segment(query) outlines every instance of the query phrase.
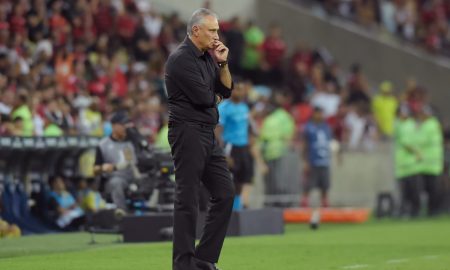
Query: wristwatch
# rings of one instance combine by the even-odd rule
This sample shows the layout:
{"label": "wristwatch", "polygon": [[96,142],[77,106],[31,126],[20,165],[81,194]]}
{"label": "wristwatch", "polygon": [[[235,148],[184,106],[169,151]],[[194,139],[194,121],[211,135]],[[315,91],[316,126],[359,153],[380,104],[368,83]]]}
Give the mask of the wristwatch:
{"label": "wristwatch", "polygon": [[219,62],[217,63],[220,68],[221,68],[225,67],[228,63],[227,59],[226,61]]}

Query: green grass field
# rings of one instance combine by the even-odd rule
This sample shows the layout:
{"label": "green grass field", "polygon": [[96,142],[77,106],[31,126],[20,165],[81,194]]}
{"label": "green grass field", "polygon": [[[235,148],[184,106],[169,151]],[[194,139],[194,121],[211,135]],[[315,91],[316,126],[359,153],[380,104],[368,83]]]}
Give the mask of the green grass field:
{"label": "green grass field", "polygon": [[[312,231],[305,225],[288,225],[284,236],[274,236],[227,238],[219,265],[222,270],[257,270],[300,269],[315,270],[335,269],[444,270],[450,269],[450,218],[440,218],[431,220],[403,221],[372,221],[366,224],[358,225],[322,225],[318,231]],[[143,244],[130,244],[116,243],[117,236],[100,235],[95,238],[99,243],[95,245],[89,245],[90,235],[83,233],[23,237],[19,239],[8,239],[0,240],[0,270],[7,270],[130,270],[170,270],[171,248],[170,243]]]}

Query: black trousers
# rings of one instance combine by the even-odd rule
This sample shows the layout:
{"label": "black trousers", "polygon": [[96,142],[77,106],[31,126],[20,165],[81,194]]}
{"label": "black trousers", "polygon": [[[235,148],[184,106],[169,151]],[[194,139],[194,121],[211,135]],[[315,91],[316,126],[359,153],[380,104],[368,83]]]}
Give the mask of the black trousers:
{"label": "black trousers", "polygon": [[415,176],[410,176],[399,180],[401,184],[402,201],[401,210],[402,214],[407,214],[412,217],[416,217],[419,215],[421,202],[420,197],[420,179],[421,179],[419,175],[413,175]]}
{"label": "black trousers", "polygon": [[[214,263],[218,261],[230,219],[234,196],[234,185],[222,150],[215,139],[214,127],[187,123],[173,123],[169,123],[169,132],[168,136],[175,167],[176,187],[174,218],[173,253],[173,270],[190,270],[197,269],[192,263],[192,257]],[[195,248],[196,224],[198,215],[200,182],[207,188],[210,194],[208,211],[199,244]]]}
{"label": "black trousers", "polygon": [[439,181],[438,176],[429,174],[423,174],[422,177],[423,182],[422,182],[424,190],[427,194],[428,199],[427,200],[428,205],[427,206],[428,215],[432,216],[438,214],[440,209],[440,204],[441,198],[439,190]]}

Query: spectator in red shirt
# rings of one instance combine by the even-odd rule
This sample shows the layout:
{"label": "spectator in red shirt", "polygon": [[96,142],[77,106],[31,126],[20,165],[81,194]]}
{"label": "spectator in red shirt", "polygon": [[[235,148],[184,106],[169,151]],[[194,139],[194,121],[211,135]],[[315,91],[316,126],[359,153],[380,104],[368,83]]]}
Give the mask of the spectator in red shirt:
{"label": "spectator in red shirt", "polygon": [[6,22],[1,22],[0,20],[0,47],[6,47],[8,42],[9,32],[9,24]]}
{"label": "spectator in red shirt", "polygon": [[23,3],[19,1],[19,2],[14,4],[13,8],[13,12],[9,20],[10,29],[11,33],[15,34],[16,35],[26,35],[27,31],[26,24],[27,23],[24,15],[25,13],[25,9]]}
{"label": "spectator in red shirt", "polygon": [[109,71],[109,81],[111,89],[112,94],[116,97],[125,97],[128,91],[128,85],[127,78],[125,74],[121,69],[120,67],[119,56],[118,54],[114,55],[110,62]]}
{"label": "spectator in red shirt", "polygon": [[286,45],[281,36],[281,28],[276,24],[272,24],[269,31],[269,35],[264,42],[262,47],[264,55],[265,62],[268,73],[269,84],[279,85],[283,79],[282,66],[283,62],[283,58],[286,51]]}
{"label": "spectator in red shirt", "polygon": [[94,12],[94,23],[97,30],[99,34],[106,34],[111,35],[114,30],[114,27],[116,18],[117,12],[111,3],[111,0],[100,0],[102,1],[97,1],[99,2],[98,6],[94,7],[93,14]]}
{"label": "spectator in red shirt", "polygon": [[311,67],[313,62],[312,53],[308,46],[302,42],[298,42],[294,51],[291,57],[290,66],[290,68],[295,69],[295,68],[299,62],[301,62],[306,66],[307,70],[308,71]]}
{"label": "spectator in red shirt", "polygon": [[72,30],[72,36],[76,42],[82,40],[85,34],[85,27],[83,23],[83,17],[81,16],[74,16],[74,18],[72,20],[73,27]]}
{"label": "spectator in red shirt", "polygon": [[51,29],[52,37],[56,47],[65,45],[67,41],[68,35],[70,31],[70,26],[66,19],[62,14],[63,1],[58,0],[52,3],[52,14],[49,20],[50,27]]}
{"label": "spectator in red shirt", "polygon": [[117,32],[122,42],[125,46],[129,46],[136,31],[138,24],[138,20],[135,15],[135,10],[133,6],[132,5],[128,5],[123,13],[118,16],[117,21]]}
{"label": "spectator in red shirt", "polygon": [[65,82],[64,88],[67,95],[69,96],[73,96],[81,91],[81,90],[86,89],[87,85],[87,83],[84,77],[85,77],[85,66],[83,61],[75,60],[73,63],[72,70],[73,68],[74,72],[68,76]]}

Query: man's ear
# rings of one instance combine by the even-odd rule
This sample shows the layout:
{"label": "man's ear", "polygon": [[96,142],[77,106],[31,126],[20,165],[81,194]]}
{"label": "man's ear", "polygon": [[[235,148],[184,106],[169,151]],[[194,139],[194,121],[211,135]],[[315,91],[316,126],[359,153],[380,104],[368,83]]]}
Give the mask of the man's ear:
{"label": "man's ear", "polygon": [[194,25],[192,28],[192,32],[193,36],[199,37],[198,36],[198,34],[199,30],[200,30],[198,25]]}

